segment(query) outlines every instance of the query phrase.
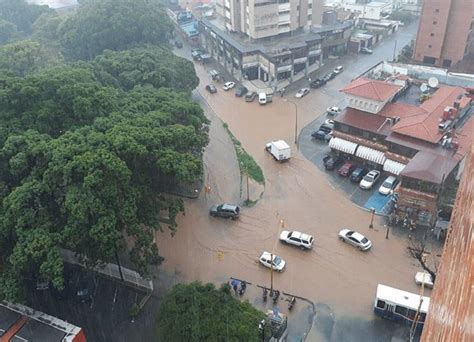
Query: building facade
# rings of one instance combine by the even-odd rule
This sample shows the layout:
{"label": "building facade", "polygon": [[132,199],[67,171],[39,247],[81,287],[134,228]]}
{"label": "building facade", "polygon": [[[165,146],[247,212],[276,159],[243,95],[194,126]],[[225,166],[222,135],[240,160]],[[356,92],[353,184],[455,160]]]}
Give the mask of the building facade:
{"label": "building facade", "polygon": [[474,313],[474,199],[474,144],[470,150],[470,156],[466,158],[463,177],[460,184],[454,208],[433,291],[431,295],[429,310],[421,338],[421,342],[466,341],[474,341],[473,321]]}
{"label": "building facade", "polygon": [[474,1],[470,0],[424,0],[413,57],[415,61],[425,64],[448,68],[461,61],[468,52],[472,43],[473,36],[472,32],[474,25]]}
{"label": "building facade", "polygon": [[267,38],[299,31],[306,27],[321,24],[324,0],[217,0],[216,5],[217,13],[224,19],[225,25],[225,29],[231,32],[241,33],[253,39],[258,39]]}

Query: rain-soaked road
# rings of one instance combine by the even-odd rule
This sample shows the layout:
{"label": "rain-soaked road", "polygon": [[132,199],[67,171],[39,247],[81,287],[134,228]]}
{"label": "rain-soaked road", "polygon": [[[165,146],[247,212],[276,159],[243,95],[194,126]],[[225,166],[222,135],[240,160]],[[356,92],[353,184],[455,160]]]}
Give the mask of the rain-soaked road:
{"label": "rain-soaked road", "polygon": [[[377,284],[381,283],[412,292],[420,291],[413,279],[418,267],[406,254],[407,239],[393,235],[386,239],[383,222],[376,218],[373,229],[369,229],[370,214],[355,207],[345,195],[331,186],[325,174],[299,153],[294,144],[295,110],[293,105],[278,97],[269,105],[259,106],[257,102],[248,103],[234,96],[234,91],[224,92],[218,83],[218,94],[208,94],[203,87],[210,82],[206,69],[200,64],[196,64],[196,70],[201,82],[197,90],[196,99],[209,104],[202,106],[211,120],[210,143],[205,153],[206,182],[211,185],[211,194],[201,194],[199,200],[186,200],[186,215],[178,218],[179,228],[174,238],[167,233],[156,233],[160,252],[166,259],[162,266],[167,273],[179,274],[184,281],[200,280],[220,283],[232,276],[269,287],[270,272],[258,264],[257,260],[262,251],[271,251],[286,260],[287,268],[283,273],[274,275],[274,287],[307,298],[328,308],[336,320],[343,317],[345,323],[363,319],[373,325],[373,302]],[[220,120],[227,123],[232,132],[263,169],[266,182],[263,198],[253,208],[244,208],[240,219],[235,221],[212,218],[208,215],[209,207],[215,203],[240,201],[240,178],[231,141],[226,135]],[[327,106],[342,97],[332,87],[324,91],[313,91],[303,99],[287,98],[298,104],[299,129],[321,114]],[[281,229],[295,229],[311,234],[315,237],[314,250],[306,252],[279,243],[278,236]],[[356,229],[373,241],[373,248],[364,254],[336,239],[338,231],[344,227]],[[264,150],[265,143],[278,138],[286,140],[292,147],[293,157],[290,162],[282,164],[275,162]],[[359,340],[355,335],[351,336],[339,331],[327,333],[327,326],[322,326],[321,334],[313,336],[314,340]],[[359,327],[362,336],[370,336]],[[340,86],[339,81],[330,87]]]}

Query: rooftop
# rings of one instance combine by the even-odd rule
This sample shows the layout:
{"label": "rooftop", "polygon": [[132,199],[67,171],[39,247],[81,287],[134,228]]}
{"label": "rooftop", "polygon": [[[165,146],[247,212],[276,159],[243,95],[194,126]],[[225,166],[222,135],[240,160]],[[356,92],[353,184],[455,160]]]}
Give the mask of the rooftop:
{"label": "rooftop", "polygon": [[367,78],[358,78],[353,81],[348,85],[339,91],[351,95],[381,102],[384,102],[392,98],[402,89],[402,86],[397,85],[390,83],[382,81],[366,79]]}
{"label": "rooftop", "polygon": [[404,176],[437,184],[441,184],[444,180],[452,171],[459,162],[453,158],[451,158],[430,152],[426,151],[421,151],[416,154],[406,166],[401,173],[401,176]]}

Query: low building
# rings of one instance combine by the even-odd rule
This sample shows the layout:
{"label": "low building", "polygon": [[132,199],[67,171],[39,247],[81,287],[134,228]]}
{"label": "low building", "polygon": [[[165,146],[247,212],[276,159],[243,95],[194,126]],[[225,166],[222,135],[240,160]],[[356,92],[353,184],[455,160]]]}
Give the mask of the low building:
{"label": "low building", "polygon": [[466,154],[465,146],[471,141],[474,121],[471,117],[471,99],[464,88],[431,83],[433,87],[424,86],[424,94],[414,80],[404,75],[385,76],[384,80],[376,80],[363,77],[356,79],[340,91],[346,95],[347,109],[335,119],[334,136],[328,144],[332,149],[349,157],[401,178],[397,191],[399,195],[398,210],[409,215],[421,224],[433,224],[436,220],[440,194],[445,184],[459,176],[457,171],[459,164]]}
{"label": "low building", "polygon": [[49,315],[45,314],[22,305],[3,302],[0,305],[0,338],[1,342],[26,341],[69,342],[85,342],[86,338],[83,330],[79,327]]}

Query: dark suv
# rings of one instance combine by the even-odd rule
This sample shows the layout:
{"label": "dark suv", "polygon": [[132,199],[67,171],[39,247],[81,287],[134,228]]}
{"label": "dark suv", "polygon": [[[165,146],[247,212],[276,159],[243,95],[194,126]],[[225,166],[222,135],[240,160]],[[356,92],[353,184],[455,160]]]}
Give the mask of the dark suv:
{"label": "dark suv", "polygon": [[319,78],[310,83],[310,87],[313,88],[318,88],[326,84],[327,82],[327,81],[323,79],[319,79]]}
{"label": "dark suv", "polygon": [[350,180],[353,182],[357,183],[361,181],[362,179],[369,171],[368,169],[361,167],[357,167],[352,173],[350,176]]}
{"label": "dark suv", "polygon": [[219,217],[230,218],[235,219],[239,217],[240,213],[240,207],[239,207],[235,205],[226,204],[222,204],[220,205],[216,205],[210,208],[210,215],[214,217]]}
{"label": "dark suv", "polygon": [[343,157],[339,156],[335,156],[327,155],[323,158],[323,162],[326,170],[333,170],[337,168],[341,165],[342,165],[344,161]]}
{"label": "dark suv", "polygon": [[245,95],[248,91],[248,89],[244,86],[242,85],[238,87],[235,93],[236,98],[237,97],[241,97]]}

